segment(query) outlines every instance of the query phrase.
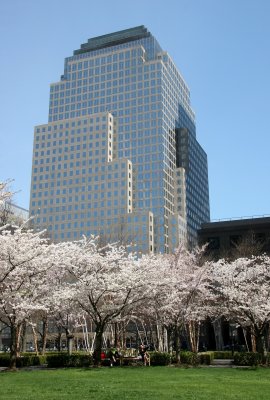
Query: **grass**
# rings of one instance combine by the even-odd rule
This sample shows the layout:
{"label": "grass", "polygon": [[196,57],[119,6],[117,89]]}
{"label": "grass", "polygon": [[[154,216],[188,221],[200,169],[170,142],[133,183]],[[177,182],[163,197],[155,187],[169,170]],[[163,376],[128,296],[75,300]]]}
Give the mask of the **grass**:
{"label": "grass", "polygon": [[104,367],[99,369],[72,369],[20,371],[16,372],[0,372],[0,400],[7,400],[69,400],[95,400],[124,399],[157,400],[162,399],[169,400],[173,399],[198,400],[255,400],[270,400],[270,369],[244,369],[192,368],[188,369],[168,367],[138,367],[108,368]]}

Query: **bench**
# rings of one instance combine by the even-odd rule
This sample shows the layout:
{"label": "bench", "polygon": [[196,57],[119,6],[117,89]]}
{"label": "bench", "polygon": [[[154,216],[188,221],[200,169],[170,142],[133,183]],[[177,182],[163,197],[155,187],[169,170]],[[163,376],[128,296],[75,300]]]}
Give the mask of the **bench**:
{"label": "bench", "polygon": [[[121,356],[120,359],[120,364],[121,366],[130,365],[130,366],[135,365],[143,365],[143,362],[141,357],[139,356]],[[150,367],[150,356],[151,355],[147,354],[145,360],[145,365],[149,365]]]}

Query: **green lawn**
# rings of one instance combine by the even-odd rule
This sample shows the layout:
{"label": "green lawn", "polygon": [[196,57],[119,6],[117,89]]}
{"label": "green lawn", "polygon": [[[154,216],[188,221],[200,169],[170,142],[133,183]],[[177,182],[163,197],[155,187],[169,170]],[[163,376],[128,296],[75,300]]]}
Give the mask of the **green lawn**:
{"label": "green lawn", "polygon": [[152,400],[164,399],[168,400],[172,399],[229,400],[270,400],[270,369],[257,369],[253,370],[245,369],[192,368],[188,369],[169,367],[138,367],[108,368],[104,367],[99,369],[71,369],[0,372],[0,400],[7,400],[56,400],[113,399]]}

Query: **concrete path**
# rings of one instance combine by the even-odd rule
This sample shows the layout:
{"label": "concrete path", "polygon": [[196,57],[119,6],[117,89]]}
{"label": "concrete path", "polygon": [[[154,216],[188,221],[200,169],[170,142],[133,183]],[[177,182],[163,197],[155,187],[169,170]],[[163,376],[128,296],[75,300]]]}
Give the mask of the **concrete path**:
{"label": "concrete path", "polygon": [[214,359],[211,364],[210,367],[223,368],[232,368],[234,366],[233,363],[233,359]]}

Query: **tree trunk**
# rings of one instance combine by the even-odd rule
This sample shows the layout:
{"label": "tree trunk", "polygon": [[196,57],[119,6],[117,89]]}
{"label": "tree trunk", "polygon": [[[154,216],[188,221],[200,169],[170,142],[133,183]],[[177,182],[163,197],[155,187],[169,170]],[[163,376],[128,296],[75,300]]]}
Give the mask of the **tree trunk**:
{"label": "tree trunk", "polygon": [[150,324],[150,331],[149,342],[152,348],[154,342],[153,335],[153,326],[154,325]]}
{"label": "tree trunk", "polygon": [[201,322],[199,322],[197,323],[196,338],[196,353],[198,353],[199,349],[199,344],[201,329]]}
{"label": "tree trunk", "polygon": [[157,320],[156,324],[157,340],[157,345],[158,351],[162,352],[163,350],[163,343],[161,329],[160,323]]}
{"label": "tree trunk", "polygon": [[181,348],[180,333],[180,327],[177,325],[175,325],[174,330],[175,347],[176,359],[176,363],[179,364],[181,363],[180,352]]}
{"label": "tree trunk", "polygon": [[259,328],[255,326],[254,329],[254,333],[256,337],[256,348],[257,352],[261,355],[261,358],[262,364],[266,364],[267,360],[267,352],[266,345],[265,334],[267,333],[266,326]]}
{"label": "tree trunk", "polygon": [[124,349],[125,351],[126,347],[126,329],[125,322],[123,322],[122,325],[122,347],[121,345],[122,349]]}
{"label": "tree trunk", "polygon": [[213,323],[214,333],[215,334],[216,348],[217,351],[222,351],[224,348],[223,336],[222,331],[222,320],[221,318],[217,318]]}
{"label": "tree trunk", "polygon": [[27,326],[26,322],[24,321],[21,328],[21,338],[20,343],[21,341],[20,351],[22,352],[26,352],[27,348],[27,342],[26,338]]}
{"label": "tree trunk", "polygon": [[254,328],[252,326],[250,331],[251,339],[251,346],[252,352],[256,352],[257,345],[256,344],[256,337],[254,332]]}
{"label": "tree trunk", "polygon": [[172,330],[171,326],[165,326],[167,333],[167,345],[169,353],[172,354],[173,349],[172,336]]}
{"label": "tree trunk", "polygon": [[19,337],[20,325],[12,324],[10,328],[11,336],[10,356],[10,361],[9,368],[13,370],[17,369],[16,368],[16,360],[19,353]]}
{"label": "tree trunk", "polygon": [[37,356],[38,354],[38,342],[37,333],[34,326],[32,325],[33,340],[34,344],[35,352]]}
{"label": "tree trunk", "polygon": [[168,352],[169,350],[168,343],[168,339],[167,330],[165,326],[163,324],[163,337],[164,339],[163,344],[164,352]]}
{"label": "tree trunk", "polygon": [[267,349],[269,349],[270,347],[270,326],[268,322],[267,327],[267,332],[266,339],[267,337],[266,341],[267,345]]}
{"label": "tree trunk", "polygon": [[248,353],[250,351],[249,348],[247,337],[247,333],[245,328],[242,327],[243,334],[245,342],[245,345]]}
{"label": "tree trunk", "polygon": [[43,318],[42,325],[43,323],[42,330],[42,343],[41,354],[44,355],[46,351],[47,338],[48,328],[48,319],[47,315]]}
{"label": "tree trunk", "polygon": [[114,347],[117,348],[119,343],[118,336],[118,326],[117,322],[113,324],[114,326]]}
{"label": "tree trunk", "polygon": [[198,352],[199,342],[200,327],[200,323],[199,322],[191,321],[187,324],[187,329],[190,346],[192,352],[196,353]]}
{"label": "tree trunk", "polygon": [[96,366],[100,366],[101,364],[101,360],[102,342],[104,330],[104,324],[102,323],[96,323],[96,327],[95,331],[96,335],[95,340],[94,361],[94,365]]}
{"label": "tree trunk", "polygon": [[73,343],[74,335],[73,335],[69,333],[68,335],[67,333],[67,345],[68,355],[70,356],[72,353],[73,347]]}
{"label": "tree trunk", "polygon": [[57,351],[58,349],[59,353],[62,349],[61,348],[62,329],[61,327],[58,327],[58,332],[56,340]]}

